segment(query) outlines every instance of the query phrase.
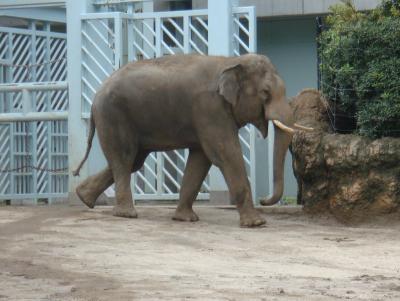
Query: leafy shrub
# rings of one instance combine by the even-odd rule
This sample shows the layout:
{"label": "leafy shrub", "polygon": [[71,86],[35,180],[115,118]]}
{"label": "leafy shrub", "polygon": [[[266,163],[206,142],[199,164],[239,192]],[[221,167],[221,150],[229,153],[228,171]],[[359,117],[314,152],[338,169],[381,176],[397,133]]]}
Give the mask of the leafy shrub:
{"label": "leafy shrub", "polygon": [[[349,129],[372,138],[387,136],[400,137],[400,0],[384,0],[378,8],[368,13],[357,12],[351,1],[345,1],[341,4],[331,7],[332,14],[325,19],[329,29],[322,32],[319,38],[320,46],[320,58],[321,84],[323,92],[329,99],[336,101],[339,109],[354,118],[356,122],[348,122]],[[354,123],[356,128],[351,128]]]}

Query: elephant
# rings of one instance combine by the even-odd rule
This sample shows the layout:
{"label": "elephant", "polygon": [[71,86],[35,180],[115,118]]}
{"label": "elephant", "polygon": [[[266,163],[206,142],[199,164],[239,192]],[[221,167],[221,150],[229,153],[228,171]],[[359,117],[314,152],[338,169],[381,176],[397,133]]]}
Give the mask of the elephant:
{"label": "elephant", "polygon": [[93,208],[97,199],[103,191],[115,182],[116,202],[112,212],[115,216],[131,218],[138,217],[134,207],[130,184],[131,173],[140,169],[150,152],[189,148],[189,153],[182,181],[177,208],[173,219],[181,221],[197,221],[198,217],[191,207],[212,164],[221,170],[228,187],[231,200],[236,204],[240,217],[240,226],[245,227],[254,227],[264,225],[266,221],[255,208],[253,204],[250,184],[247,176],[238,135],[239,129],[249,123],[254,125],[265,138],[268,133],[268,120],[273,121],[275,130],[274,149],[274,192],[272,198],[263,201],[264,205],[277,202],[283,193],[283,173],[285,156],[296,127],[291,109],[286,101],[284,82],[279,76],[275,68],[266,56],[255,54],[249,54],[237,57],[186,55],[176,55],[128,63],[107,78],[96,93],[91,109],[90,126],[87,149],[84,158],[73,174],[76,176],[89,155],[95,130],[97,130],[100,144],[108,165],[103,171],[89,177],[76,188],[77,195],[88,207]]}

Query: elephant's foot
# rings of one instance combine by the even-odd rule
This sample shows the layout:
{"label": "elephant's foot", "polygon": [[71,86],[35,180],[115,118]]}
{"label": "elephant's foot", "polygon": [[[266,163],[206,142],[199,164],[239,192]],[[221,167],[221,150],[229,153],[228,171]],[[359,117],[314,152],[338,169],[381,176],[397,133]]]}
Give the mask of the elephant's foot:
{"label": "elephant's foot", "polygon": [[252,209],[242,210],[240,213],[240,226],[243,227],[257,227],[266,224],[266,220],[253,208]]}
{"label": "elephant's foot", "polygon": [[187,208],[183,209],[177,208],[173,217],[172,218],[173,220],[191,222],[195,222],[199,220],[198,216],[197,215],[191,208]]}
{"label": "elephant's foot", "polygon": [[77,187],[76,192],[80,200],[86,205],[90,208],[94,208],[98,195],[97,193],[93,193],[93,190],[92,190],[85,185],[85,182],[83,183]]}
{"label": "elephant's foot", "polygon": [[113,209],[113,215],[118,217],[131,218],[137,218],[138,216],[138,215],[134,207],[132,206],[126,207],[128,206],[115,205]]}

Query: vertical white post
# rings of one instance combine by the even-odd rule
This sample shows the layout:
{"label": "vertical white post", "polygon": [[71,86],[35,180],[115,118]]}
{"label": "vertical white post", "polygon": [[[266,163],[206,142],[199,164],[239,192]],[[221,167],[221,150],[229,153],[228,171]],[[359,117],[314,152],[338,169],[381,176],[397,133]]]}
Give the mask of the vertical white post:
{"label": "vertical white post", "polygon": [[184,47],[184,53],[186,54],[190,53],[190,42],[191,38],[189,25],[190,23],[190,18],[192,18],[188,15],[185,15],[183,18],[183,29],[184,35],[183,39]]}
{"label": "vertical white post", "polygon": [[156,55],[157,57],[161,57],[163,52],[162,47],[162,41],[161,22],[162,22],[160,17],[156,17],[155,22],[155,31],[156,35],[155,39],[156,43],[156,51],[157,51]]}
{"label": "vertical white post", "polygon": [[[233,22],[232,7],[238,5],[238,0],[208,0],[208,31],[209,55],[233,56]],[[228,191],[225,181],[219,169],[212,165],[210,172],[210,202],[213,204],[228,204],[230,203]]]}
{"label": "vertical white post", "polygon": [[[48,152],[47,157],[48,163],[47,167],[50,169],[53,168],[52,164],[52,138],[53,122],[47,120],[46,124],[47,130],[47,138]],[[50,23],[46,22],[44,25],[44,29],[47,33],[46,38],[46,48],[44,56],[45,56],[45,61],[47,62],[51,61],[50,33]],[[50,193],[52,192],[53,182],[53,177],[52,173],[48,172],[47,174],[48,184],[47,192]],[[51,91],[46,92],[46,102],[47,110],[51,110]],[[51,68],[50,64],[45,64],[46,72],[46,80],[51,82]],[[52,203],[52,199],[48,199],[50,205]]]}
{"label": "vertical white post", "polygon": [[164,178],[163,171],[164,173],[163,163],[163,159],[161,151],[156,153],[157,163],[157,194],[160,195],[163,193],[163,188]]}
{"label": "vertical white post", "polygon": [[249,44],[250,52],[255,53],[257,50],[257,21],[256,8],[255,6],[251,6],[249,12],[249,35],[250,33],[249,40]]}
{"label": "vertical white post", "polygon": [[83,0],[79,1],[73,0],[66,0],[67,22],[67,61],[69,106],[68,127],[69,179],[69,200],[70,204],[81,204],[75,192],[76,188],[81,181],[87,177],[88,173],[87,163],[81,170],[79,177],[73,177],[72,172],[79,164],[84,155],[87,144],[87,124],[82,118],[81,83],[81,64],[76,63],[82,61],[81,48],[82,39],[81,38],[81,14],[89,12],[93,9],[92,1],[88,0]]}
{"label": "vertical white post", "polygon": [[216,55],[229,56],[233,55],[233,23],[232,6],[238,6],[238,0],[208,0],[208,21],[209,53],[211,55]]}
{"label": "vertical white post", "polygon": [[134,37],[134,33],[133,26],[135,25],[133,19],[128,19],[127,22],[127,44],[128,50],[127,48],[128,56],[128,62],[131,62],[136,60],[137,58],[136,51],[133,45],[135,40]]}
{"label": "vertical white post", "polygon": [[[145,161],[149,168],[144,168],[144,176],[150,185],[145,185],[144,193],[153,193],[153,189],[149,186],[157,187],[157,193],[161,195],[162,193],[162,168],[160,164],[157,168],[157,161],[149,159]],[[142,32],[145,38],[151,43],[153,43],[154,36],[152,32],[146,27],[146,25],[150,28],[152,28],[156,22],[153,18],[149,19],[143,20],[142,28]],[[141,46],[145,53],[152,59],[154,55],[159,56],[154,52],[153,48],[148,45],[144,40]],[[149,1],[144,3],[143,1],[142,8],[143,13],[149,13],[154,12],[154,1]],[[157,170],[158,170],[157,178],[155,178],[149,170]],[[157,153],[157,159],[157,160],[161,159],[161,153]],[[159,183],[159,186],[156,184]]]}
{"label": "vertical white post", "polygon": [[119,14],[114,18],[115,34],[115,55],[114,70],[118,70],[123,64],[123,34],[122,21],[121,14]]}
{"label": "vertical white post", "polygon": [[[250,124],[250,180],[252,191],[253,198],[253,202],[255,205],[259,205],[259,202],[257,198],[256,164],[256,130],[254,126]],[[249,13],[249,49],[251,53],[256,53],[257,49],[257,29],[256,10],[254,6],[250,8]]]}
{"label": "vertical white post", "polygon": [[[37,122],[28,123],[28,129],[31,128],[32,130],[31,135],[32,139],[31,148],[31,164],[36,167],[37,163]],[[33,20],[30,25],[30,29],[32,30],[31,43],[31,56],[30,63],[33,65],[37,63],[36,42],[37,44],[36,28],[36,24]],[[32,94],[25,90],[22,91],[23,97],[28,98],[28,104],[29,108],[25,108],[23,110],[36,111],[36,102],[32,103],[33,99],[39,94],[32,91]],[[33,186],[32,192],[35,196],[35,198],[31,201],[35,204],[37,204],[37,198],[36,198],[38,192],[37,187],[38,170],[32,168]],[[38,81],[36,71],[37,67],[30,68],[31,75],[31,81]],[[28,146],[27,147],[27,151],[29,151]]]}
{"label": "vertical white post", "polygon": [[[10,150],[10,169],[13,170],[16,166],[14,141],[15,137],[14,133],[15,129],[15,123],[9,123]],[[7,50],[7,57],[11,66],[13,62],[12,57],[13,47],[11,47],[13,44],[12,34],[8,32],[7,37],[7,43],[9,46]],[[14,180],[15,176],[15,172],[10,172],[10,194],[15,194],[15,184]],[[13,67],[9,66],[11,67],[7,67],[6,76],[6,82],[10,84],[13,80]],[[7,92],[5,96],[8,108],[11,110],[12,106],[12,99]]]}
{"label": "vertical white post", "polygon": [[[153,34],[150,30],[146,28],[145,23],[148,27],[153,28],[153,24],[155,23],[153,18],[150,19],[144,20],[143,19],[142,32],[143,34],[146,39],[151,43],[152,43],[154,38]],[[154,12],[154,1],[148,1],[150,2],[145,2],[144,1],[142,11],[143,9],[143,13],[147,13]],[[154,52],[152,48],[144,41],[143,40],[142,48],[147,55],[151,58],[153,58]]]}

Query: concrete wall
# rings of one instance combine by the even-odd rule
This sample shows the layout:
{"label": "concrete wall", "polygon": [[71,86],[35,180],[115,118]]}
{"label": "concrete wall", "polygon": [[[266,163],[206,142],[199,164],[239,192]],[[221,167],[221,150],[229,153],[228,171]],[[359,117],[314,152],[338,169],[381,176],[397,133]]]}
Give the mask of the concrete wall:
{"label": "concrete wall", "polygon": [[[240,5],[245,6],[251,6],[255,5],[257,8],[257,16],[284,16],[301,15],[324,14],[329,12],[329,7],[334,4],[340,3],[340,0],[240,0]],[[353,0],[358,10],[368,10],[374,8],[381,0]]]}
{"label": "concrete wall", "polygon": [[[259,19],[257,24],[258,30],[258,53],[264,54],[268,56],[276,67],[279,73],[285,82],[287,90],[287,95],[290,97],[295,95],[304,88],[317,88],[317,62],[316,37],[316,26],[314,17],[298,17],[287,19]],[[260,149],[265,149],[265,145],[258,142],[257,148],[257,165],[262,167],[257,169],[257,187],[258,195],[268,190],[268,186],[267,181],[268,177],[262,169],[267,168],[273,168],[267,166],[262,156],[263,151]],[[291,157],[289,154],[286,161],[285,174],[285,190],[284,195],[289,196],[296,196],[297,192],[297,184],[292,172]]]}
{"label": "concrete wall", "polygon": [[[239,0],[239,6],[256,6],[257,10],[257,16],[263,17],[270,16],[285,16],[302,15],[323,14],[328,13],[330,5],[339,3],[341,0]],[[368,10],[374,8],[381,0],[354,0],[356,7],[360,10]],[[207,8],[207,0],[193,0],[193,8]]]}

